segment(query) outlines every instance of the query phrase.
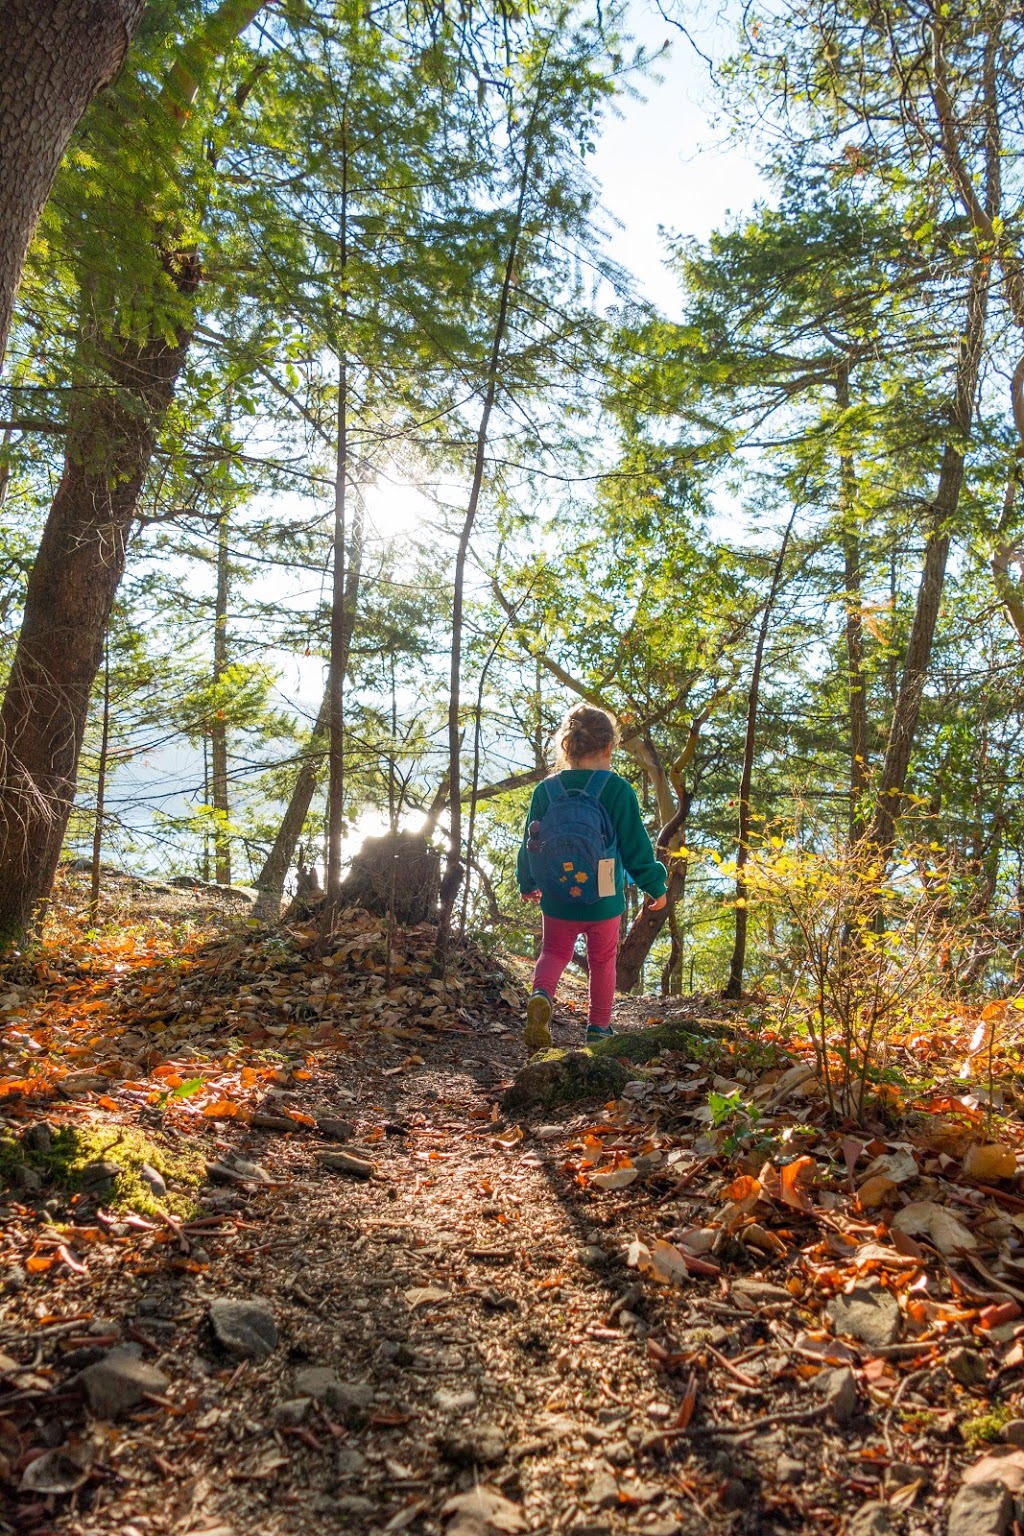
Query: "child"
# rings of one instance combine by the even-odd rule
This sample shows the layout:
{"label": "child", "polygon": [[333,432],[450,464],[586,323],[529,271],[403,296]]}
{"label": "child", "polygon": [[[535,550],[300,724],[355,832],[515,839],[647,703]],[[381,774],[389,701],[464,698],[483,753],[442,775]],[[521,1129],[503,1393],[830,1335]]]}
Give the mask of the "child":
{"label": "child", "polygon": [[650,838],[645,830],[635,792],[627,781],[609,770],[619,735],[615,718],[603,709],[581,704],[570,710],[555,735],[557,776],[565,791],[583,791],[596,770],[611,774],[596,796],[608,813],[615,832],[618,856],[615,862],[614,892],[583,907],[540,892],[531,873],[528,846],[531,824],[542,818],[552,800],[544,781],[534,791],[527,819],[527,828],[517,859],[517,875],[523,901],[540,902],[543,919],[542,951],[535,968],[533,993],[528,1003],[525,1043],[533,1051],[552,1044],[549,1027],[557,984],[582,932],[586,938],[589,973],[588,1044],[614,1034],[611,1024],[620,920],[625,909],[623,868],[652,899],[649,906],[656,911],[666,904],[667,870],[653,855]]}

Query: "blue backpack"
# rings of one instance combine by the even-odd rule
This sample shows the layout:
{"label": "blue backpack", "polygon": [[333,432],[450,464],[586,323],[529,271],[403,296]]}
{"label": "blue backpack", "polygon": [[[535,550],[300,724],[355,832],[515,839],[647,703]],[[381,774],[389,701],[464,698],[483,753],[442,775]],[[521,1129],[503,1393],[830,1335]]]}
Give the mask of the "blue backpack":
{"label": "blue backpack", "polygon": [[530,822],[526,847],[531,875],[543,895],[570,904],[588,906],[600,899],[598,876],[598,861],[617,858],[615,830],[609,813],[598,797],[612,775],[609,770],[595,770],[586,785],[577,790],[566,790],[557,774],[543,781],[549,803],[541,819]]}

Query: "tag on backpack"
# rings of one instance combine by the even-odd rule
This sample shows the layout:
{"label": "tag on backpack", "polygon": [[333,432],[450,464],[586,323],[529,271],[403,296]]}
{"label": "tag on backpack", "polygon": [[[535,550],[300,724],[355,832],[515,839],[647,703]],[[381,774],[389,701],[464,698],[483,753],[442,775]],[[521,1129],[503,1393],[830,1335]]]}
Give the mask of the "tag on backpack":
{"label": "tag on backpack", "polygon": [[597,870],[598,874],[598,898],[613,897],[616,893],[616,860],[612,858],[598,860]]}

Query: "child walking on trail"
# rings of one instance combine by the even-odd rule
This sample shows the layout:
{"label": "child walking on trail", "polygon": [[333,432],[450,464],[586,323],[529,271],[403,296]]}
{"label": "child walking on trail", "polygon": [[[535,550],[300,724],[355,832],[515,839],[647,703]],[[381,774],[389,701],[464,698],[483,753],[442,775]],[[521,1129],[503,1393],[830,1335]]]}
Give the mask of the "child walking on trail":
{"label": "child walking on trail", "polygon": [[[588,1044],[610,1036],[619,930],[625,907],[625,872],[648,894],[653,911],[665,906],[667,879],[665,866],[655,858],[632,785],[611,770],[612,753],[620,738],[615,718],[603,709],[581,704],[570,710],[555,735],[556,773],[535,788],[517,861],[517,877],[523,901],[539,902],[542,914],[542,950],[534,971],[533,992],[528,1002],[525,1044],[534,1051],[552,1044],[549,1027],[557,985],[581,934],[586,938],[589,973]],[[595,870],[586,865],[586,839],[603,826],[606,840]],[[554,844],[555,824],[575,818],[571,834]],[[552,860],[550,850],[557,846],[557,856]],[[575,829],[583,824],[582,839]]]}

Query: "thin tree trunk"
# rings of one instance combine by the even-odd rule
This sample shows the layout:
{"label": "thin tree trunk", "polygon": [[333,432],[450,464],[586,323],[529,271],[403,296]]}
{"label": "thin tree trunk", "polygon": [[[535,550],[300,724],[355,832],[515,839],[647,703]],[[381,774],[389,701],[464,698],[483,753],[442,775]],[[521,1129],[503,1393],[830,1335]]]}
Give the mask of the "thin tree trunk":
{"label": "thin tree trunk", "polygon": [[941,599],[953,525],[963,480],[965,448],[969,438],[985,328],[991,268],[986,255],[975,260],[968,295],[965,331],[961,337],[951,418],[951,435],[945,447],[934,501],[921,582],[879,784],[876,808],[864,839],[887,856],[892,852],[908,774]]}
{"label": "thin tree trunk", "polygon": [[339,372],[338,393],[330,665],[329,674],[330,713],[329,738],[329,778],[324,920],[328,924],[340,900],[345,778],[344,771],[344,666],[346,623],[346,502],[348,479],[348,381],[346,352],[348,232],[348,155],[346,127],[343,122],[342,134],[341,197],[339,217],[339,258],[341,301],[341,349],[338,355]]}
{"label": "thin tree trunk", "polygon": [[747,723],[739,795],[739,831],[736,863],[735,902],[735,935],[729,975],[723,994],[725,999],[738,1000],[742,995],[748,922],[748,888],[744,869],[748,860],[751,819],[751,796],[760,684],[764,653],[775,600],[782,577],[785,557],[798,509],[794,506],[773,571],[771,585],[762,618],[755,650],[748,700]]}
{"label": "thin tree trunk", "polygon": [[92,850],[89,913],[94,923],[98,915],[101,884],[101,861],[105,805],[105,792],[109,751],[111,684],[109,639],[107,635],[104,645],[104,672],[101,735],[97,775],[96,802]]}
{"label": "thin tree trunk", "polygon": [[145,0],[13,0],[3,0],[4,61],[0,79],[0,363],[4,356],[15,297],[28,248],[70,137],[91,99],[117,75],[144,9]]}
{"label": "thin tree trunk", "polygon": [[448,724],[449,773],[451,818],[449,850],[442,891],[437,940],[437,959],[443,963],[452,912],[460,883],[462,830],[460,750],[461,664],[465,573],[470,539],[478,510],[484,475],[490,419],[495,401],[503,347],[528,190],[533,150],[533,134],[539,102],[540,84],[524,143],[524,157],[485,385],[483,405],[477,433],[473,479],[458,546],[453,586],[452,630]]}
{"label": "thin tree trunk", "polygon": [[216,705],[220,686],[228,664],[227,630],[229,579],[228,526],[226,515],[222,516],[218,525],[217,587],[216,591],[213,676],[215,707],[210,729],[212,768],[212,804],[215,815],[214,824],[215,876],[218,884],[231,885],[231,855],[228,825],[230,814],[228,771],[227,723],[223,709]]}
{"label": "thin tree trunk", "polygon": [[[850,744],[850,837],[855,839],[863,829],[863,802],[869,776],[867,697],[864,661],[864,644],[861,546],[857,530],[856,477],[852,456],[842,452],[839,457],[841,538],[844,566],[845,633]],[[840,410],[848,412],[850,406],[849,367],[845,361],[838,372],[836,391],[837,404]]]}

